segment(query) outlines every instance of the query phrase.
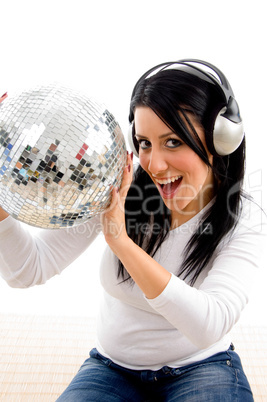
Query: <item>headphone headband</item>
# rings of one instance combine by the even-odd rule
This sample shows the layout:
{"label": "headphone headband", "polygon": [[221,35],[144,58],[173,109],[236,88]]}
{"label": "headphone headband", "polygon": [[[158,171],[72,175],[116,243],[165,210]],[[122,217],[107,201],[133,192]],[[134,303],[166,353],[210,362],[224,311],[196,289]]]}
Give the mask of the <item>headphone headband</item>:
{"label": "headphone headband", "polygon": [[[225,100],[225,107],[219,111],[214,123],[213,138],[213,143],[216,153],[222,156],[229,155],[237,149],[243,140],[244,134],[243,124],[241,119],[238,105],[235,99],[233,91],[225,75],[215,66],[211,63],[196,59],[184,59],[172,62],[162,63],[150,69],[140,77],[133,90],[132,99],[140,82],[152,77],[163,70],[182,70],[214,85],[220,90]],[[136,156],[138,156],[138,150],[134,141],[133,134],[133,127],[132,127],[128,137],[129,137],[129,142]]]}
{"label": "headphone headband", "polygon": [[[177,63],[180,63],[192,68],[198,71],[202,74],[202,77],[204,75],[211,80],[212,80],[215,85],[219,85],[219,86],[222,90],[226,96],[227,100],[228,98],[229,100],[230,96],[234,97],[233,91],[227,79],[221,70],[212,64],[211,63],[200,60],[194,59],[183,59],[185,60],[181,60]],[[199,64],[206,67],[210,69],[211,73],[205,71],[205,70],[199,68],[194,64]],[[218,78],[215,77],[212,73],[213,72],[215,72]]]}

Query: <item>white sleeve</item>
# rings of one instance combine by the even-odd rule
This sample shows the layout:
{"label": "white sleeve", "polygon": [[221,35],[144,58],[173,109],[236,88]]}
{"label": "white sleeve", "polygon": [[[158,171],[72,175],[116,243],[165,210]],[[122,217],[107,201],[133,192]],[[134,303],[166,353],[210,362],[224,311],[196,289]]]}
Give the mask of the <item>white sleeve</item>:
{"label": "white sleeve", "polygon": [[11,217],[7,218],[0,223],[0,274],[11,287],[29,287],[38,284],[42,284],[55,275],[58,274],[84,252],[93,241],[101,230],[100,220],[99,215],[85,223],[71,228],[57,229],[50,230],[46,229],[40,230],[37,235],[33,235],[19,222]]}
{"label": "white sleeve", "polygon": [[238,226],[230,240],[221,247],[214,260],[210,271],[198,289],[190,286],[173,274],[165,290],[156,299],[147,299],[148,303],[158,312],[166,318],[172,325],[178,329],[193,343],[199,348],[206,348],[218,341],[228,332],[238,320],[247,302],[259,268],[262,264],[263,251],[266,246],[266,223],[258,220],[258,224],[254,224],[255,220],[255,215],[252,223],[244,219]]}

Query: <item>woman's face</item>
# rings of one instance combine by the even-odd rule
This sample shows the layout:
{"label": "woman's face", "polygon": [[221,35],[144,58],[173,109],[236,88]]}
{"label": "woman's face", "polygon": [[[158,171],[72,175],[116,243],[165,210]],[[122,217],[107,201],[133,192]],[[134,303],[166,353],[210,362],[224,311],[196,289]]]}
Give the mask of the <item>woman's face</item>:
{"label": "woman's face", "polygon": [[[136,138],[139,143],[139,153],[140,163],[142,167],[149,175],[156,186],[166,206],[171,210],[172,218],[172,227],[177,227],[191,218],[199,212],[214,196],[214,179],[212,171],[189,146],[184,143],[179,137],[179,133],[172,132],[168,126],[148,107],[137,107],[134,115]],[[207,150],[205,141],[203,128],[190,117],[191,121],[204,146]],[[212,164],[212,155],[207,151],[210,163]]]}

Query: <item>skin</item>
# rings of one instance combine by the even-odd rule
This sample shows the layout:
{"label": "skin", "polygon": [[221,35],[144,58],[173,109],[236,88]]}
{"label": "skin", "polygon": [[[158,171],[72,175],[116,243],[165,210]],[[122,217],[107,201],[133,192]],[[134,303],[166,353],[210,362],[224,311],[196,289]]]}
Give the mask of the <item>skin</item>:
{"label": "skin", "polygon": [[0,207],[0,221],[2,221],[8,217],[10,215],[6,212]]}
{"label": "skin", "polygon": [[172,275],[166,270],[130,239],[126,231],[125,224],[124,204],[132,179],[133,166],[130,154],[127,161],[128,164],[125,169],[122,182],[120,189],[114,188],[112,194],[112,202],[109,209],[101,215],[102,228],[106,241],[112,250],[122,262],[124,266],[135,282],[147,297],[152,299],[158,296],[164,290]]}
{"label": "skin", "polygon": [[[139,143],[139,153],[140,163],[142,167],[149,175],[157,187],[161,195],[166,206],[171,210],[172,220],[172,228],[179,226],[194,216],[213,198],[214,180],[212,171],[199,157],[194,151],[179,138],[177,134],[173,133],[165,123],[148,107],[140,107],[136,109],[135,116],[136,137]],[[174,193],[169,195],[164,194],[158,180],[162,183],[162,180],[179,177],[180,184]],[[205,147],[208,154],[210,163],[212,164],[212,156],[207,150],[205,142],[204,129],[194,120],[193,116],[190,116],[198,135]]]}
{"label": "skin", "polygon": [[[178,137],[165,125],[151,109],[144,107],[138,107],[135,112],[135,126],[137,135],[141,148],[139,152],[141,166],[145,169],[155,183],[155,177],[167,178],[179,175],[183,177],[181,189],[177,191],[171,199],[163,199],[165,203],[171,210],[173,227],[180,225],[198,213],[213,197],[213,176],[210,170],[194,152],[185,144],[177,146]],[[172,275],[131,240],[127,234],[125,226],[124,204],[127,193],[132,180],[132,161],[129,155],[120,190],[114,188],[111,206],[102,216],[103,231],[106,240],[112,250],[122,262],[127,271],[149,300],[156,297],[165,289]],[[194,125],[197,131],[204,144],[204,133],[200,126]],[[211,162],[213,156],[209,155]]]}

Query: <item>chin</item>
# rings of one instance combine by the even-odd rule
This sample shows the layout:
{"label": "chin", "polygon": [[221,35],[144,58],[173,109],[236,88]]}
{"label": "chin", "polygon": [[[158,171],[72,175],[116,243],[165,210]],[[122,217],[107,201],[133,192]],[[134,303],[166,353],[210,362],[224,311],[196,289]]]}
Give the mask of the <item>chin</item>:
{"label": "chin", "polygon": [[167,199],[163,199],[164,202],[167,208],[175,215],[175,214],[187,216],[188,218],[192,217],[198,213],[199,211],[196,204],[195,205],[194,199],[184,201],[180,200],[171,199],[165,200]]}

